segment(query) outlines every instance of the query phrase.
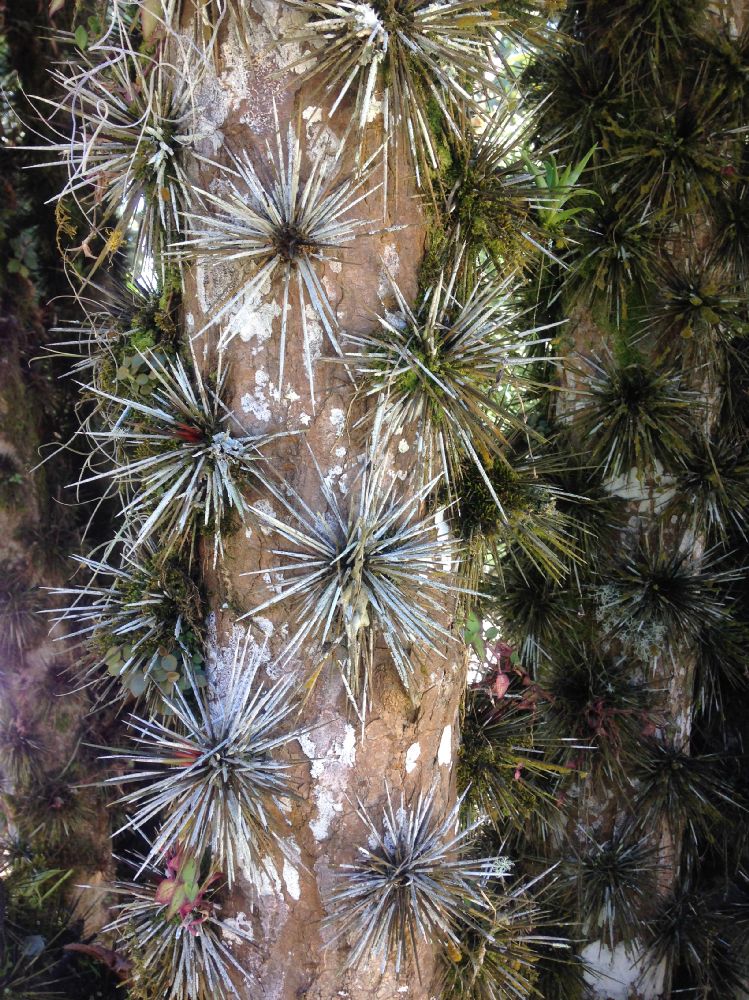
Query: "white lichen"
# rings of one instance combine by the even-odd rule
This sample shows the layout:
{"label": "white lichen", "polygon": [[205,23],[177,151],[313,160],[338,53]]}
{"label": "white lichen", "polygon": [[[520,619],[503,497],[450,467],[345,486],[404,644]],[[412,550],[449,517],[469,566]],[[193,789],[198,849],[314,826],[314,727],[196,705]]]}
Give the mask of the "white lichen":
{"label": "white lichen", "polygon": [[408,774],[412,773],[415,769],[421,753],[420,743],[416,742],[409,746],[406,754],[405,763],[405,769]]}
{"label": "white lichen", "polygon": [[351,724],[336,720],[328,725],[317,728],[310,734],[303,735],[299,740],[302,751],[311,762],[310,773],[313,784],[313,794],[318,814],[309,824],[314,837],[319,842],[329,838],[335,817],[343,812],[345,796],[350,772],[356,761],[356,732]]}
{"label": "white lichen", "polygon": [[452,726],[448,725],[444,727],[438,750],[438,764],[441,766],[447,766],[451,764],[452,758]]}

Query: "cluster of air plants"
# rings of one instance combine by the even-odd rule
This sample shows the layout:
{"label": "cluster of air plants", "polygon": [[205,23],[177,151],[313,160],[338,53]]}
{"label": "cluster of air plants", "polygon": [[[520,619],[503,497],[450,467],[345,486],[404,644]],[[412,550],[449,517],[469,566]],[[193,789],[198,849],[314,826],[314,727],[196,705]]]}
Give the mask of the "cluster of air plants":
{"label": "cluster of air plants", "polygon": [[151,540],[134,552],[123,551],[119,564],[78,556],[79,566],[91,573],[91,582],[79,587],[57,588],[55,595],[66,598],[66,606],[51,613],[57,615],[56,620],[67,625],[69,637],[81,637],[93,660],[87,675],[95,681],[116,679],[123,691],[137,698],[146,693],[152,706],[163,706],[162,698],[171,694],[175,688],[185,691],[192,685],[202,687],[205,683],[202,646],[202,606],[199,590],[191,576],[177,560],[163,558]]}
{"label": "cluster of air plants", "polygon": [[[542,707],[543,733],[576,739],[579,757],[564,762],[601,780],[578,782],[558,800],[570,837],[560,896],[576,914],[595,992],[606,993],[611,952],[630,964],[635,990],[649,995],[657,968],[666,992],[726,996],[746,990],[749,978],[732,878],[746,852],[742,707],[746,689],[744,587],[745,576],[747,323],[746,81],[742,69],[747,40],[727,16],[702,0],[623,0],[571,1],[559,17],[558,45],[534,53],[521,75],[534,110],[534,142],[539,149],[554,144],[564,163],[592,151],[580,210],[555,234],[556,271],[540,258],[530,263],[538,317],[570,320],[561,332],[582,362],[564,362],[569,397],[552,398],[546,419],[554,432],[539,453],[580,460],[548,484],[583,499],[573,508],[560,496],[555,505],[588,531],[571,531],[585,563],[554,580],[525,557],[514,562],[506,551],[492,569],[482,606],[531,672]],[[537,988],[547,998],[585,996],[581,965],[570,964],[571,979],[540,969]],[[656,915],[655,898],[670,880],[674,898]],[[548,833],[544,857],[560,853],[554,834]]]}
{"label": "cluster of air plants", "polygon": [[190,855],[200,859],[210,851],[211,861],[225,873],[230,887],[239,871],[259,874],[271,843],[278,840],[284,821],[280,810],[290,794],[288,763],[276,759],[275,753],[300,735],[287,724],[295,708],[293,693],[295,678],[290,674],[266,688],[257,678],[263,652],[259,647],[249,652],[247,641],[236,646],[231,673],[222,681],[221,698],[210,701],[193,689],[196,707],[179,690],[167,703],[172,713],[168,726],[157,720],[132,716],[129,724],[131,747],[107,759],[125,771],[108,780],[113,785],[135,783],[139,786],[119,800],[128,810],[127,827],[148,829],[152,819],[164,817],[158,833],[153,837],[145,865],[163,856],[171,844],[179,842]]}
{"label": "cluster of air plants", "polygon": [[420,795],[414,803],[394,805],[388,788],[381,828],[359,801],[357,812],[368,834],[368,847],[360,846],[358,860],[341,868],[337,886],[327,902],[334,942],[344,937],[353,942],[346,961],[352,967],[373,954],[381,959],[382,970],[392,959],[397,974],[409,953],[418,961],[419,942],[447,943],[460,950],[459,928],[484,925],[493,908],[486,888],[507,874],[512,864],[503,856],[477,858],[468,851],[477,823],[461,828],[459,824],[460,801],[439,820],[436,787],[426,795]]}
{"label": "cluster of air plants", "polygon": [[[196,47],[170,31],[169,57],[139,50],[134,43],[132,29],[121,5],[114,5],[110,22],[101,36],[52,73],[60,95],[55,102],[39,98],[40,106],[51,105],[53,114],[46,117],[53,130],[51,143],[41,149],[57,154],[55,162],[65,167],[69,177],[60,194],[60,199],[72,198],[90,228],[81,247],[86,257],[95,260],[95,268],[119,250],[135,229],[132,245],[136,274],[152,260],[161,266],[163,252],[182,229],[182,214],[195,205],[195,187],[188,177],[191,163],[204,160],[195,147],[213,131],[204,109],[200,102],[203,57]],[[62,115],[74,124],[68,133],[56,123]]]}
{"label": "cluster of air plants", "polygon": [[355,133],[361,156],[367,126],[381,112],[384,119],[386,174],[390,160],[405,154],[419,186],[431,186],[432,175],[440,166],[440,150],[433,124],[436,116],[442,130],[462,140],[466,120],[476,116],[486,117],[486,99],[502,96],[501,80],[484,70],[504,57],[505,44],[527,45],[541,40],[546,32],[544,10],[554,3],[514,4],[512,10],[487,0],[453,0],[437,5],[425,0],[374,0],[368,3],[354,3],[349,0],[285,0],[288,4],[303,9],[308,18],[297,40],[315,44],[315,56],[310,67],[305,54],[306,73],[332,100],[331,115],[337,111],[348,94],[353,98],[350,129]]}
{"label": "cluster of air plants", "polygon": [[[86,276],[85,322],[63,327],[91,413],[84,426],[96,450],[79,485],[112,481],[124,522],[114,543],[78,561],[93,580],[61,591],[72,604],[56,613],[86,641],[94,665],[167,718],[131,717],[129,746],[112,755],[110,786],[123,786],[124,831],[147,836],[148,848],[111,929],[127,957],[128,988],[135,1000],[223,1000],[240,970],[218,915],[222,880],[261,879],[265,855],[283,852],[284,809],[291,792],[295,657],[315,659],[307,687],[332,661],[364,727],[385,648],[404,689],[418,702],[429,659],[446,654],[455,638],[445,599],[469,594],[496,622],[493,670],[465,699],[458,805],[443,808],[436,789],[396,805],[388,793],[382,824],[359,802],[367,840],[327,901],[333,944],[347,940],[349,967],[374,957],[402,972],[424,945],[445,949],[445,991],[473,998],[582,997],[582,961],[554,961],[560,943],[523,880],[505,892],[506,858],[481,855],[472,837],[479,826],[547,857],[598,808],[638,813],[634,829],[603,819],[594,840],[575,835],[563,881],[578,905],[581,936],[628,946],[641,932],[655,873],[652,837],[666,827],[675,842],[686,828],[690,860],[712,840],[711,823],[737,798],[716,756],[677,744],[658,708],[663,679],[648,676],[686,636],[701,659],[706,704],[741,676],[738,571],[725,548],[743,535],[745,426],[723,440],[700,396],[706,359],[722,379],[743,349],[744,172],[736,102],[744,84],[726,46],[693,35],[704,3],[663,0],[581,3],[469,0],[285,0],[299,26],[280,41],[299,47],[296,79],[326,94],[331,125],[348,115],[340,146],[278,121],[265,157],[229,149],[206,191],[193,183],[213,130],[207,82],[220,24],[248,43],[249,24],[239,2],[121,4],[55,75],[67,120],[52,145],[68,173],[57,212],[61,231],[71,236],[70,208],[86,221],[75,267]],[[351,429],[372,435],[358,480],[345,492],[320,473],[319,505],[268,472],[261,449],[276,435],[249,435],[229,409],[225,351],[269,292],[278,296],[277,393],[282,397],[293,304],[313,409],[320,328],[369,412]],[[343,334],[326,282],[357,237],[374,234],[367,217],[382,165],[384,212],[393,208],[390,164],[404,163],[431,202],[430,251],[415,306],[392,279],[389,311]],[[214,569],[224,554],[224,535],[240,521],[273,552],[252,575],[268,588],[244,617],[288,607],[293,622],[274,685],[259,680],[265,649],[217,665],[212,692],[204,691],[202,609],[196,577],[211,538]],[[10,718],[0,729],[0,748],[54,818],[17,814],[21,827],[40,823],[51,840],[75,834],[78,796],[70,775],[32,775],[33,738]],[[612,490],[643,495],[666,474],[676,489],[651,501],[710,539],[705,556],[666,543],[620,544],[626,514],[646,521],[645,500],[627,508]],[[601,321],[616,344],[607,352],[585,331],[572,402],[553,399],[561,368],[550,342],[564,308],[582,331]],[[557,13],[564,30],[521,73],[537,106],[531,121],[495,69],[546,40]],[[176,305],[187,262],[194,263],[202,310],[185,328],[203,357],[180,355]],[[136,277],[114,303],[90,277],[122,248]],[[704,68],[676,71],[679,53],[708,49],[723,67],[714,89]],[[685,248],[712,201],[727,220],[722,236]],[[528,324],[508,271],[518,265],[531,278],[536,298]],[[14,651],[25,648],[22,596],[7,614]],[[402,492],[400,463],[413,465],[412,493]],[[161,290],[140,287],[143,271],[154,268]],[[509,661],[500,647],[507,638],[519,649]],[[223,596],[228,573],[210,581]]]}

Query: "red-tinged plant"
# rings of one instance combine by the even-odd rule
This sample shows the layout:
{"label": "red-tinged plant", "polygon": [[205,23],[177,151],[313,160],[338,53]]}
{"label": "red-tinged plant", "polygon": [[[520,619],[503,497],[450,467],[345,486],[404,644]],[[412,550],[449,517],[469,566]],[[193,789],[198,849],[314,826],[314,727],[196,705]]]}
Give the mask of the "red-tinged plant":
{"label": "red-tinged plant", "polygon": [[200,883],[199,879],[200,873],[198,861],[182,847],[178,847],[167,863],[167,876],[157,886],[154,897],[155,901],[167,907],[166,919],[171,920],[178,916],[181,924],[193,935],[198,933],[199,929],[213,913],[214,905],[207,896],[209,889],[222,879],[221,872],[212,872]]}

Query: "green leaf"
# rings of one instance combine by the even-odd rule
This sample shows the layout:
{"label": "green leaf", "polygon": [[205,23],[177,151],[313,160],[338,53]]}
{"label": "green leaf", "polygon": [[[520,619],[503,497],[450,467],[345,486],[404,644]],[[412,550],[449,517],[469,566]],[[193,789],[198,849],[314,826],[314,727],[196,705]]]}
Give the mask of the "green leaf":
{"label": "green leaf", "polygon": [[75,30],[74,37],[76,45],[83,51],[85,51],[88,45],[89,37],[87,29],[83,25],[79,25]]}
{"label": "green leaf", "polygon": [[136,671],[131,674],[126,683],[129,690],[135,697],[139,697],[146,691],[147,681],[145,674],[139,671]]}

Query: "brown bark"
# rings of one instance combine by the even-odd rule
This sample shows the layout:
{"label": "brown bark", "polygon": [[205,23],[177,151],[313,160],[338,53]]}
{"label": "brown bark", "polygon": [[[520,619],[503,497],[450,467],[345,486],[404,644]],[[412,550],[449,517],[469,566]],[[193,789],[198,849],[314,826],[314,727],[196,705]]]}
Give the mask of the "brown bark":
{"label": "brown bark", "polygon": [[[456,646],[420,665],[421,699],[413,707],[383,649],[378,651],[373,700],[362,735],[335,667],[325,667],[299,720],[311,729],[296,753],[293,771],[300,795],[290,811],[287,845],[299,854],[297,865],[279,855],[272,860],[278,877],[268,877],[258,891],[241,879],[225,910],[243,929],[252,928],[253,944],[237,944],[234,950],[249,972],[241,996],[255,998],[327,1000],[339,996],[357,1000],[406,996],[427,998],[435,994],[435,958],[427,944],[420,950],[420,979],[411,962],[398,981],[390,968],[381,975],[378,960],[357,971],[345,971],[346,939],[326,949],[325,904],[338,865],[351,861],[367,834],[354,809],[357,797],[379,818],[386,786],[409,797],[438,781],[442,808],[454,794],[451,763],[455,756],[458,705],[465,678],[462,657]],[[303,360],[302,335],[297,306],[291,311],[283,387],[278,385],[281,287],[275,286],[256,307],[242,312],[244,329],[228,346],[225,359],[230,369],[230,407],[248,432],[297,431],[267,450],[271,465],[317,511],[324,503],[313,458],[345,502],[352,494],[366,448],[366,427],[354,427],[363,410],[343,365],[329,360],[334,353],[321,329],[321,355],[314,371],[316,405],[313,412]],[[249,52],[228,31],[220,46],[215,88],[222,148],[264,157],[268,140],[275,144],[274,104],[283,134],[290,122],[301,121],[303,142],[308,150],[323,141],[338,142],[350,119],[351,107],[342,108],[332,121],[314,110],[323,98],[291,71],[276,75],[299,52],[275,51],[271,43],[292,31],[300,18],[274,2],[253,2]],[[419,198],[403,167],[398,197],[388,203],[388,219],[382,221],[382,192],[375,193],[354,211],[357,217],[371,219],[371,230],[397,228],[359,237],[344,250],[340,265],[326,266],[323,280],[342,328],[357,333],[372,327],[373,313],[392,306],[388,272],[413,302],[426,230]],[[272,539],[250,524],[231,535],[216,571],[205,561],[215,615],[217,648],[211,669],[220,671],[221,651],[239,638],[247,624],[259,644],[269,635],[270,667],[298,623],[288,620],[284,604],[256,619],[237,624],[237,616],[269,598],[268,577],[241,574],[277,565]],[[206,304],[220,300],[220,286],[238,288],[251,272],[242,266],[205,269],[199,265],[186,276],[187,330],[203,326]],[[398,437],[402,490],[412,490],[414,441],[407,429]],[[319,666],[320,650],[305,647],[295,662],[304,680]],[[215,360],[216,330],[195,343],[208,368]],[[199,186],[209,189],[212,172],[203,168]],[[372,141],[377,143],[381,120],[372,124]],[[352,163],[351,150],[345,155],[343,175]],[[251,502],[273,500],[260,492]]]}

